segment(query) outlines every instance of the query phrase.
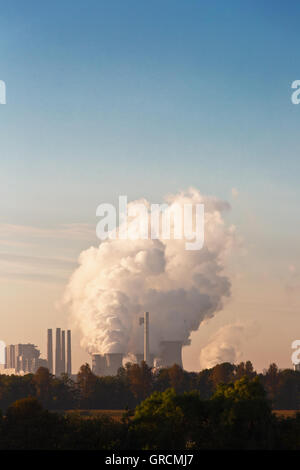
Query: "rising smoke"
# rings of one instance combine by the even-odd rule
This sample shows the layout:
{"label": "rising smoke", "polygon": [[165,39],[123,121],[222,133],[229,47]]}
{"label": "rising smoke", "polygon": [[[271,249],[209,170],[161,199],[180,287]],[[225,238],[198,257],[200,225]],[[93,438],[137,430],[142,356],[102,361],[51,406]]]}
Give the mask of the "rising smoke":
{"label": "rising smoke", "polygon": [[205,204],[205,238],[204,247],[198,251],[189,251],[185,249],[185,240],[164,239],[130,240],[107,240],[101,243],[99,247],[91,247],[80,254],[78,267],[71,277],[65,293],[65,302],[69,304],[73,321],[81,331],[82,337],[81,345],[90,353],[97,352],[104,354],[110,352],[139,352],[143,351],[142,340],[142,331],[137,319],[145,311],[149,311],[151,316],[151,350],[156,353],[161,340],[179,340],[189,345],[191,332],[196,331],[203,320],[213,316],[222,309],[224,298],[230,296],[230,282],[224,271],[227,255],[235,241],[234,228],[226,226],[221,213],[230,208],[228,204],[215,198],[203,196],[194,188],[166,198],[170,208],[175,204]]}
{"label": "rising smoke", "polygon": [[224,362],[237,363],[243,359],[243,344],[252,337],[258,333],[258,325],[253,322],[251,323],[246,323],[236,322],[238,323],[229,324],[221,327],[212,336],[205,347],[201,350],[200,357],[200,363],[201,369],[210,368],[214,367],[216,365]]}

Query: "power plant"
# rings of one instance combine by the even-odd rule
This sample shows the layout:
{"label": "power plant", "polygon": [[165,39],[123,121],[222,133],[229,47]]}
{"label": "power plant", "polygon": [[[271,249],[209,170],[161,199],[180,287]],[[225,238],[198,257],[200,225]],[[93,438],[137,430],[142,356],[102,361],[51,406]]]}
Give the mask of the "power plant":
{"label": "power plant", "polygon": [[143,317],[139,318],[139,324],[144,326],[144,353],[136,352],[133,353],[129,352],[127,354],[123,353],[110,353],[102,354],[96,353],[92,354],[92,370],[94,374],[104,376],[117,374],[119,368],[123,366],[123,362],[129,357],[135,357],[137,363],[141,363],[143,361],[150,367],[156,366],[156,368],[169,367],[176,364],[183,368],[182,359],[182,341],[162,341],[160,342],[158,354],[154,354],[150,352],[150,335],[149,312],[145,312]]}
{"label": "power plant", "polygon": [[[53,340],[52,329],[47,329],[47,359],[42,359],[40,356],[40,350],[32,343],[24,344],[9,345],[5,347],[5,363],[4,367],[1,371],[2,374],[13,375],[23,375],[29,373],[34,373],[41,367],[48,368],[50,373],[53,374],[54,370],[53,353]],[[72,366],[71,359],[72,355],[71,350],[71,331],[67,329],[67,336],[65,336],[65,331],[61,331],[61,329],[57,327],[56,332],[55,357],[55,375],[59,377],[62,373],[66,373],[71,377]]]}
{"label": "power plant", "polygon": [[40,358],[40,352],[34,344],[27,343],[29,344],[24,344],[10,345],[6,346],[5,351],[5,364],[4,368],[3,373],[20,374],[31,373],[35,373],[38,368],[42,366],[47,368],[47,361]]}
{"label": "power plant", "polygon": [[[47,329],[47,359],[40,358],[40,352],[34,344],[26,344],[8,345],[5,349],[5,366],[0,373],[10,375],[14,374],[19,375],[23,375],[29,373],[35,373],[39,367],[44,367],[48,368],[50,373],[59,378],[62,374],[72,375],[71,329],[66,331],[58,327],[55,332],[55,349],[53,346],[53,329]],[[92,354],[92,370],[96,375],[107,376],[116,375],[119,369],[127,362],[134,362],[139,364],[143,361],[150,367],[158,368],[169,367],[176,364],[183,368],[182,359],[182,342],[178,341],[162,340],[155,349],[157,353],[151,352],[150,319],[149,312],[145,312],[143,316],[139,318],[139,324],[143,326],[143,352],[136,351],[113,352],[104,354],[96,353]]]}

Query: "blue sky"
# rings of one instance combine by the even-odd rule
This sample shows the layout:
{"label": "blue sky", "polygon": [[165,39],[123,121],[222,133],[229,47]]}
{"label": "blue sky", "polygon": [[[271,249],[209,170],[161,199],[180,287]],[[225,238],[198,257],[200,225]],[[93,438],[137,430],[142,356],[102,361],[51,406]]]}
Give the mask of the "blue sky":
{"label": "blue sky", "polygon": [[[298,235],[300,226],[299,145],[300,106],[291,105],[291,81],[300,79],[299,28],[300,3],[296,1],[273,1],[127,0],[66,0],[47,2],[17,0],[13,2],[0,2],[0,78],[7,84],[7,106],[0,106],[0,223],[44,227],[76,223],[94,224],[96,206],[102,202],[115,202],[119,194],[127,194],[129,198],[147,197],[153,202],[160,202],[164,194],[194,185],[203,192],[230,200],[233,210],[229,216],[249,245],[254,244],[258,259],[249,259],[249,266],[265,263],[281,276],[280,268],[299,261]],[[235,202],[230,199],[233,186],[240,194]],[[272,243],[277,256],[267,249]]]}
{"label": "blue sky", "polygon": [[[70,218],[74,217],[73,205],[77,206],[76,214],[86,218],[86,204],[92,204],[93,210],[97,199],[112,198],[121,190],[135,197],[143,194],[153,198],[187,184],[202,185],[204,190],[224,196],[229,187],[241,184],[249,192],[268,181],[274,182],[284,189],[292,184],[297,188],[299,167],[297,151],[297,134],[300,110],[290,102],[290,82],[298,77],[299,55],[297,49],[299,4],[290,1],[288,9],[280,2],[128,1],[80,1],[72,2],[15,2],[2,8],[0,52],[2,79],[6,81],[8,106],[1,108],[2,174],[1,185],[5,193],[4,217],[11,217],[13,212],[18,218],[28,210],[22,205],[29,204],[31,217],[41,215],[41,205],[49,208],[65,195],[65,204],[58,211],[70,211]],[[41,199],[40,195],[46,192],[52,193],[53,184],[56,193]],[[18,184],[17,193],[13,184],[6,188],[8,180]],[[18,202],[19,211],[6,202]],[[88,186],[91,196],[85,195]]]}

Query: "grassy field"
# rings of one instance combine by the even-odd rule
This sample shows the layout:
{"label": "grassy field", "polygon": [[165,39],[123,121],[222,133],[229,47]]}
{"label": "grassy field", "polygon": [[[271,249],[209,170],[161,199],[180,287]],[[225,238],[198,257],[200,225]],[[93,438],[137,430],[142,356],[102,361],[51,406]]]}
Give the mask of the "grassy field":
{"label": "grassy field", "polygon": [[87,418],[103,416],[107,416],[111,418],[116,421],[121,421],[122,417],[125,412],[125,410],[100,410],[96,409],[98,410],[71,410],[59,411],[59,413],[64,413],[62,414],[70,415],[75,414],[75,415]]}
{"label": "grassy field", "polygon": [[295,417],[297,413],[300,413],[300,410],[273,410],[273,412],[277,417],[286,418],[291,417]]}
{"label": "grassy field", "polygon": [[[58,411],[56,412],[69,415],[74,414],[84,417],[88,418],[100,416],[107,416],[111,418],[116,421],[121,421],[122,417],[126,410],[108,410],[96,409],[94,410],[72,410]],[[297,413],[300,413],[300,410],[273,410],[273,412],[277,417],[286,418],[291,417],[295,417]]]}

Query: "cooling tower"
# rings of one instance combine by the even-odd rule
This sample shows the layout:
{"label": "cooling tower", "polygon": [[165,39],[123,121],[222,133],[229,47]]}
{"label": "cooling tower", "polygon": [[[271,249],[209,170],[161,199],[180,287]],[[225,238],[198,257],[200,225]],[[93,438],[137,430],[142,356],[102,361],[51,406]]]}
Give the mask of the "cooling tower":
{"label": "cooling tower", "polygon": [[107,353],[106,355],[105,353],[106,363],[106,367],[107,367],[106,371],[106,375],[116,375],[118,371],[119,368],[122,367],[123,354],[121,353]]}
{"label": "cooling tower", "polygon": [[98,354],[92,354],[92,372],[96,375],[106,375],[106,359],[104,355]]}
{"label": "cooling tower", "polygon": [[120,367],[122,367],[123,353],[108,353],[104,355],[98,354],[92,354],[92,372],[96,375],[105,376],[112,375],[116,375]]}
{"label": "cooling tower", "polygon": [[180,365],[178,366],[183,367],[182,360],[182,342],[178,341],[162,341],[160,344],[160,352],[161,366],[164,367],[170,367],[175,364]]}

